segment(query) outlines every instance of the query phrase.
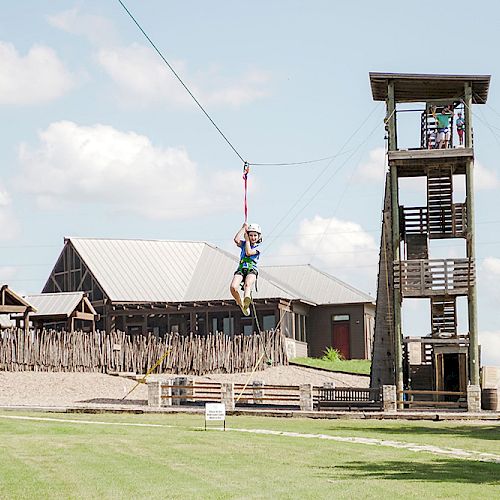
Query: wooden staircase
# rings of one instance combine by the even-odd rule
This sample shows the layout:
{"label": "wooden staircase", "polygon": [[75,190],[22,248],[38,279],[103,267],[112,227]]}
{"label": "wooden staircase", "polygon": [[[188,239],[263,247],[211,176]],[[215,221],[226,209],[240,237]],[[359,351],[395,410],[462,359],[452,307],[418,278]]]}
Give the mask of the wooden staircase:
{"label": "wooden staircase", "polygon": [[454,225],[453,218],[453,182],[451,169],[433,169],[429,171],[427,178],[427,190],[428,230],[430,239],[436,239],[453,237],[453,229]]}
{"label": "wooden staircase", "polygon": [[457,336],[456,297],[437,296],[431,298],[431,316],[432,336]]}

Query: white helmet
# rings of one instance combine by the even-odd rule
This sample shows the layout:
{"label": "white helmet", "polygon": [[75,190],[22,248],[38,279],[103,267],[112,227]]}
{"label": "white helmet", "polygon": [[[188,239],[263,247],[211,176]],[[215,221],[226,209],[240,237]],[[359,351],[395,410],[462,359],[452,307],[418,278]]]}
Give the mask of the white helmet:
{"label": "white helmet", "polygon": [[260,225],[255,223],[250,223],[247,228],[247,232],[255,232],[259,234],[259,242],[263,241],[262,240],[262,233]]}

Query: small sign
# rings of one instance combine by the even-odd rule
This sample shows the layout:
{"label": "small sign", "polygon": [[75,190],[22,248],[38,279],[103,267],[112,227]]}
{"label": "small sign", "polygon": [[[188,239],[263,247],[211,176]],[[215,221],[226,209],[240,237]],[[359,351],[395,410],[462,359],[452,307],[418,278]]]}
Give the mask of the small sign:
{"label": "small sign", "polygon": [[206,429],[206,425],[207,421],[220,421],[224,422],[224,428],[225,430],[225,425],[226,411],[224,403],[206,403],[205,408],[205,431]]}

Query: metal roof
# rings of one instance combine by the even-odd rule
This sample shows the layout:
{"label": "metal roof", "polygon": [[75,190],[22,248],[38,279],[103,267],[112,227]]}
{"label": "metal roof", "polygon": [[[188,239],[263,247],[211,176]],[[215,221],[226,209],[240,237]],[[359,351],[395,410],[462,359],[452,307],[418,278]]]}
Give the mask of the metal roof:
{"label": "metal roof", "polygon": [[[85,296],[84,292],[61,292],[59,293],[46,293],[26,296],[25,299],[36,307],[37,312],[30,315],[30,317],[34,318],[42,316],[56,316],[63,315],[69,317]],[[97,314],[90,303],[89,304],[92,313]]]}
{"label": "metal roof", "polygon": [[267,266],[263,268],[269,274],[279,280],[298,294],[305,299],[318,305],[335,304],[360,303],[374,303],[375,299],[369,295],[328,274],[321,271],[310,265],[292,265],[288,266]]}
{"label": "metal roof", "polygon": [[472,84],[473,104],[485,104],[487,99],[491,75],[465,75],[431,74],[386,73],[369,72],[373,98],[376,101],[386,101],[389,80],[394,80],[395,102],[424,102],[435,99],[444,100],[453,100],[463,97],[465,83]]}
{"label": "metal roof", "polygon": [[[233,299],[229,291],[230,279],[238,263],[238,258],[218,248],[203,242],[147,240],[131,240],[68,238],[68,239],[111,301],[124,303],[139,302],[185,302]],[[274,298],[297,299],[301,298],[274,281],[264,272],[259,274],[257,298]]]}

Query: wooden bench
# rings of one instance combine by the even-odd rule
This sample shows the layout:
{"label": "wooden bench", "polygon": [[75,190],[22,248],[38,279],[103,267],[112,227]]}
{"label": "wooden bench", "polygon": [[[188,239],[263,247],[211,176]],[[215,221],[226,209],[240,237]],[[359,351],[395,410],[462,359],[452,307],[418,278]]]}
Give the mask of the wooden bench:
{"label": "wooden bench", "polygon": [[363,410],[372,410],[374,411],[382,409],[382,404],[381,389],[359,388],[353,388],[344,387],[342,388],[319,388],[318,401],[318,410],[329,409],[348,409],[350,412],[352,409]]}

